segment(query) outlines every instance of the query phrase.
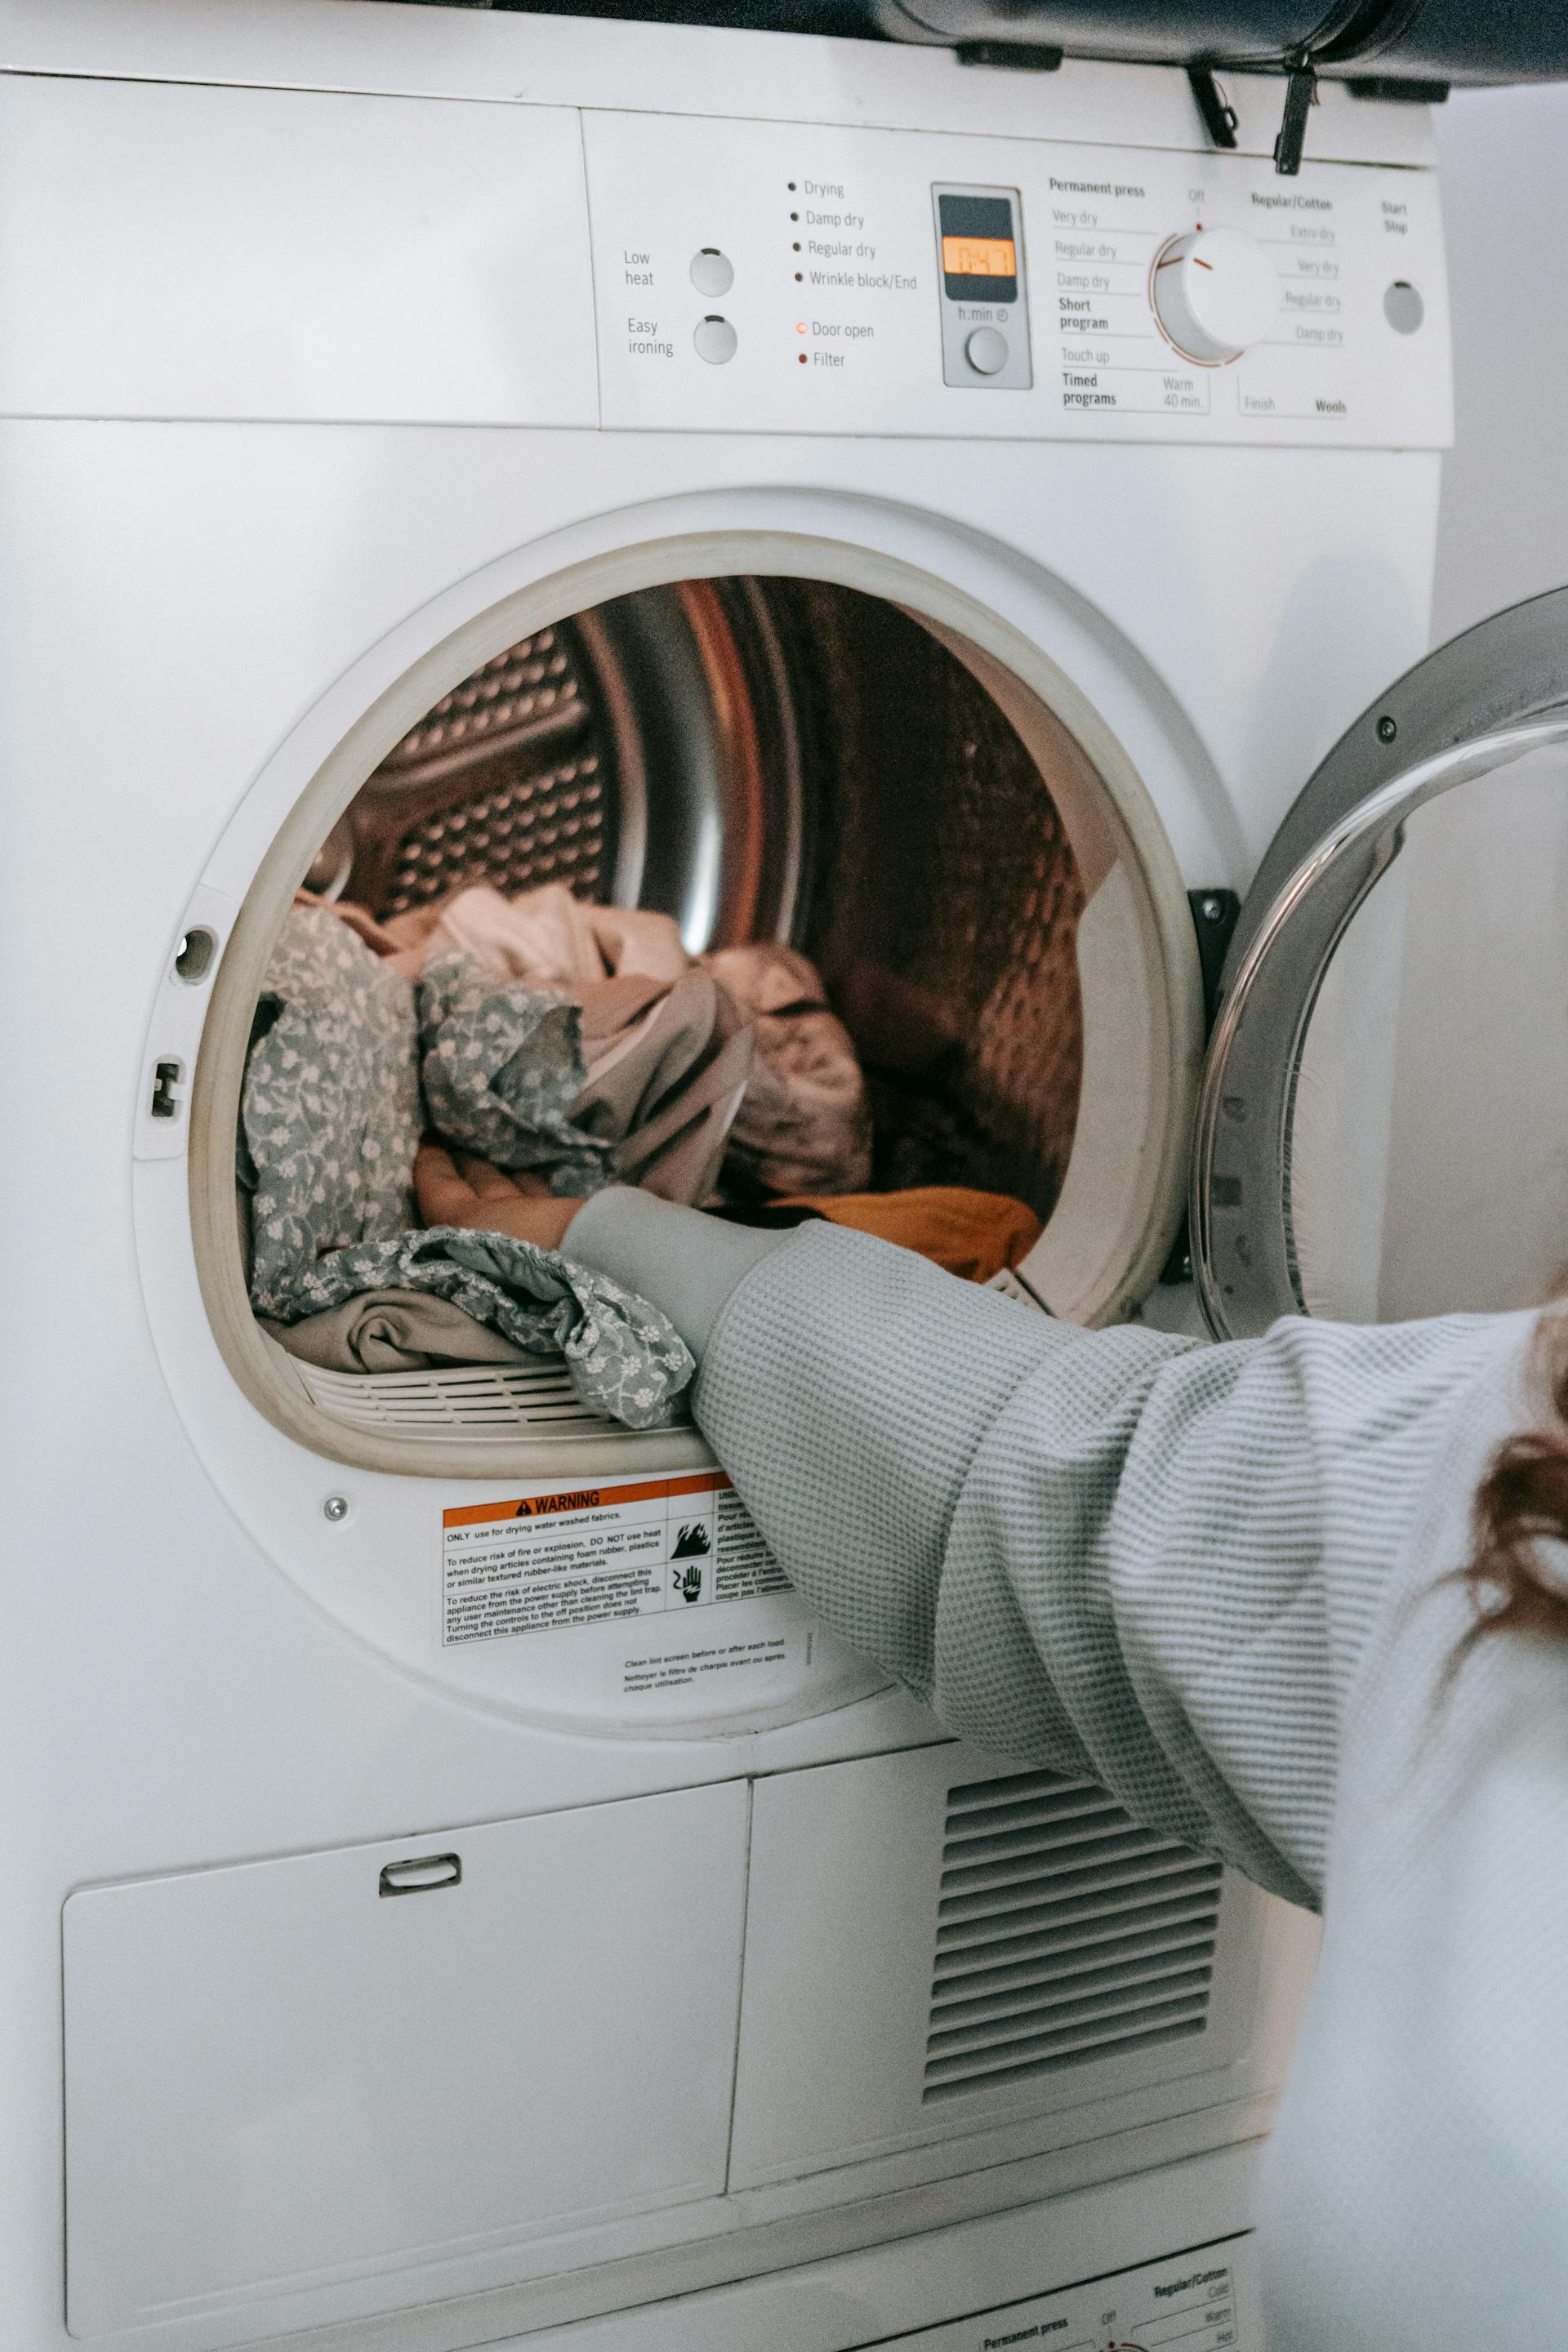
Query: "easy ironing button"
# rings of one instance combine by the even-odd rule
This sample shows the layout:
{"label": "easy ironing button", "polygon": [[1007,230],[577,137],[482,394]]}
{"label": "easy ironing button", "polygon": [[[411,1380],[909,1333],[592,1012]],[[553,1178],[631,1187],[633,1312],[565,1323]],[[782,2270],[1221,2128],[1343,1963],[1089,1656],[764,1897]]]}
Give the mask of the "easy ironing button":
{"label": "easy ironing button", "polygon": [[1005,337],[996,329],[989,326],[977,329],[968,336],[964,348],[967,360],[976,373],[988,376],[997,373],[1006,365],[1009,356],[1009,347]]}
{"label": "easy ironing button", "polygon": [[715,314],[704,318],[697,326],[693,337],[694,346],[700,358],[710,364],[722,364],[732,359],[738,345],[738,335],[732,324],[721,316]]}

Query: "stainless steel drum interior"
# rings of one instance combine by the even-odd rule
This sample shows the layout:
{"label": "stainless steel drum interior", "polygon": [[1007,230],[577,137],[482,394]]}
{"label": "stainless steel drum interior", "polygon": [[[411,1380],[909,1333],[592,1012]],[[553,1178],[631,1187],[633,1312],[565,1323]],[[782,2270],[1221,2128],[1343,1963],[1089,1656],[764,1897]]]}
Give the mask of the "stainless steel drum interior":
{"label": "stainless steel drum interior", "polygon": [[872,1091],[879,1187],[958,1182],[1011,1192],[1047,1217],[1060,1189],[1073,1139],[1084,1054],[1076,935],[1085,895],[1049,779],[976,677],[914,618],[881,600],[828,583],[767,578],[688,581],[603,603],[508,647],[447,693],[377,767],[321,849],[308,886],[389,916],[480,880],[511,894],[558,880],[586,899],[654,908],[676,917],[691,952],[760,938],[790,940],[816,962],[859,1050]]}

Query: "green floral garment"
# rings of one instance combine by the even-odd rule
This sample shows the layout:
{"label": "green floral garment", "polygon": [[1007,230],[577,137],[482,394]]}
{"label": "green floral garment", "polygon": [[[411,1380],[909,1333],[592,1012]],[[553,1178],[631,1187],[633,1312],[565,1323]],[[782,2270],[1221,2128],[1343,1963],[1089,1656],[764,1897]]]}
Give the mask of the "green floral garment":
{"label": "green floral garment", "polygon": [[[689,1350],[666,1318],[605,1276],[510,1236],[447,1228],[417,1229],[410,1171],[424,1123],[413,983],[391,970],[327,909],[296,907],[290,913],[266,975],[246,1072],[238,1140],[238,1178],[251,1202],[251,1303],[258,1313],[289,1325],[371,1288],[400,1287],[445,1297],[533,1354],[563,1353],[584,1403],[634,1428],[658,1427],[678,1417],[695,1367]],[[460,990],[452,1001],[457,1068],[478,1067],[462,1051],[479,1020],[489,1070],[505,1069],[514,1086],[526,1077],[511,1031],[487,1024],[486,992]],[[427,1034],[427,1052],[443,1043],[437,1028]],[[477,1144],[472,1129],[453,1139]]]}
{"label": "green floral garment", "polygon": [[571,1113],[586,1083],[580,1005],[552,990],[528,982],[500,982],[468,954],[451,953],[427,965],[417,985],[420,1071],[431,1126],[449,1140],[479,1153],[504,1169],[531,1169],[547,1177],[553,1193],[563,1197],[585,1197],[612,1180],[612,1146],[574,1122]]}

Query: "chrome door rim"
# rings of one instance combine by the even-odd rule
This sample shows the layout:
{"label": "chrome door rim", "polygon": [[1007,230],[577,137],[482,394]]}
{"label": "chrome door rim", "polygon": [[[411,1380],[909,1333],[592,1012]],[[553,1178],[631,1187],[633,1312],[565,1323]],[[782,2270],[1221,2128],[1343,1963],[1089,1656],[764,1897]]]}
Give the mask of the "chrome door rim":
{"label": "chrome door rim", "polygon": [[1313,1010],[1334,954],[1357,910],[1400,852],[1405,822],[1417,809],[1461,785],[1568,739],[1568,704],[1535,716],[1476,735],[1418,761],[1346,808],[1282,883],[1247,934],[1237,964],[1227,977],[1199,1090],[1190,1209],[1194,1276],[1205,1320],[1218,1339],[1256,1336],[1280,1317],[1307,1313],[1291,1233],[1290,1150],[1297,1079]]}

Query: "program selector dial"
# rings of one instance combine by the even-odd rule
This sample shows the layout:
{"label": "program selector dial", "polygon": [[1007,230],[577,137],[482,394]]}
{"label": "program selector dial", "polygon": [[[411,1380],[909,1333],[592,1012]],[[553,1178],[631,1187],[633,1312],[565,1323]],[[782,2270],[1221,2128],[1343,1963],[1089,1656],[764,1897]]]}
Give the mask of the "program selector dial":
{"label": "program selector dial", "polygon": [[1228,363],[1268,335],[1280,310],[1279,278],[1265,248],[1243,230],[1223,228],[1194,229],[1169,238],[1157,253],[1151,271],[1150,296],[1158,322],[1171,343],[1186,357],[1205,366]]}

